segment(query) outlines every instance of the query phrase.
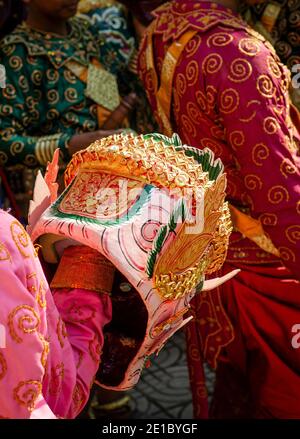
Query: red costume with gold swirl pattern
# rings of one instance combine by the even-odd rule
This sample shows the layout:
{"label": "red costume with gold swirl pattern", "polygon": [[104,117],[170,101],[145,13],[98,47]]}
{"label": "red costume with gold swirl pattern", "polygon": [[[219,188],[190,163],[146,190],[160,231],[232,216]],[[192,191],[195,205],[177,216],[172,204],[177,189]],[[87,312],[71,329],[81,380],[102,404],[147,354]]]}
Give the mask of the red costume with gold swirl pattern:
{"label": "red costume with gold swirl pattern", "polygon": [[189,325],[187,338],[190,370],[196,417],[207,417],[208,409],[201,362],[204,358],[214,367],[218,366],[216,390],[211,415],[218,417],[300,417],[300,352],[292,347],[292,326],[300,322],[300,192],[299,129],[292,115],[288,92],[290,83],[289,72],[280,62],[271,45],[243,22],[241,18],[231,10],[213,3],[183,0],[170,2],[155,11],[156,20],[150,25],[141,45],[139,67],[152,107],[164,133],[177,132],[185,143],[203,148],[208,147],[223,161],[228,180],[228,198],[236,231],[232,234],[226,262],[222,269],[223,273],[234,268],[242,268],[241,274],[213,293],[199,295],[194,302],[194,322]]}

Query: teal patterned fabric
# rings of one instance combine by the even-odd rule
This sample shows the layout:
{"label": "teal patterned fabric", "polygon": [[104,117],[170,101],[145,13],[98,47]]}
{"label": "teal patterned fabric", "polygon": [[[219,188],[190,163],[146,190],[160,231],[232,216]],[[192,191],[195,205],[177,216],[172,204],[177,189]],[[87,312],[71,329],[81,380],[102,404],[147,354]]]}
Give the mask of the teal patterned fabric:
{"label": "teal patterned fabric", "polygon": [[85,96],[86,84],[65,66],[70,61],[75,61],[87,67],[93,59],[97,59],[107,71],[121,77],[126,70],[135,48],[134,38],[129,31],[122,7],[112,6],[97,11],[97,17],[75,17],[69,21],[69,32],[67,37],[32,30],[25,24],[20,25],[0,42],[0,63],[4,65],[6,70],[6,87],[0,90],[0,165],[7,166],[21,164],[32,167],[43,166],[50,160],[56,147],[60,147],[65,161],[69,159],[67,146],[70,139],[74,134],[97,130],[97,103]]}

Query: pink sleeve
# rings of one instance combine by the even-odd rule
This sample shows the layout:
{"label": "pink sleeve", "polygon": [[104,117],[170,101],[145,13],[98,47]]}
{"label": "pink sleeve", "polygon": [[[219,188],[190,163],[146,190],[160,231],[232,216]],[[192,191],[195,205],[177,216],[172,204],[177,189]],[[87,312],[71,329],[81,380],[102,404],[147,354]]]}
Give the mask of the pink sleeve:
{"label": "pink sleeve", "polygon": [[74,417],[81,411],[89,396],[90,387],[99,365],[100,354],[103,343],[103,326],[111,319],[111,303],[108,295],[102,295],[86,290],[65,290],[55,291],[53,297],[47,284],[41,266],[28,236],[20,224],[7,213],[0,211],[0,291],[1,295],[0,322],[0,417],[9,418],[24,418],[35,417],[41,414],[47,417]]}
{"label": "pink sleeve", "polygon": [[[232,149],[233,159],[244,184],[244,188],[240,188],[245,204],[250,204],[251,216],[259,218],[264,228],[279,251],[284,264],[300,279],[300,180],[299,133],[290,118],[289,96],[288,92],[289,78],[286,68],[281,64],[271,48],[254,38],[243,39],[236,37],[232,43],[224,48],[214,48],[214,54],[207,57],[204,65],[207,84],[217,89],[217,106],[220,119],[225,129],[225,137]],[[208,73],[216,70],[216,62],[222,60],[222,69],[215,73]]]}

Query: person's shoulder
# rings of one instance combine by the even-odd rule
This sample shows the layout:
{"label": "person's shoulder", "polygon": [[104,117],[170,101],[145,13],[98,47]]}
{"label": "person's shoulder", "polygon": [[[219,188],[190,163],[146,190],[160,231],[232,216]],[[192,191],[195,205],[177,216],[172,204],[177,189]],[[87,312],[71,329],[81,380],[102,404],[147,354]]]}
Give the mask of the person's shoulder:
{"label": "person's shoulder", "polygon": [[[208,54],[208,55],[217,54],[223,59],[224,65],[230,66],[233,61],[237,62],[240,60],[251,64],[252,68],[258,70],[265,70],[268,61],[274,64],[280,63],[280,61],[273,46],[264,37],[249,26],[241,21],[232,26],[227,26],[221,25],[217,26],[202,36],[202,47],[199,47],[200,52]],[[203,52],[204,46],[207,50]]]}
{"label": "person's shoulder", "polygon": [[0,57],[3,58],[2,63],[7,64],[6,60],[13,56],[25,57],[28,52],[34,52],[38,51],[39,46],[34,38],[32,37],[25,24],[20,24],[22,25],[17,26],[14,31],[4,37],[0,42]]}

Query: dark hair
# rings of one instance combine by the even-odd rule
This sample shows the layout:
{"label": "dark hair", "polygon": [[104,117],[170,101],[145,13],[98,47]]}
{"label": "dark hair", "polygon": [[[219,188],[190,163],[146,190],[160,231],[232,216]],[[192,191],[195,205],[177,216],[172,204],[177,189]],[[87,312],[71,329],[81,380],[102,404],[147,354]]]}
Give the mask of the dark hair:
{"label": "dark hair", "polygon": [[2,38],[9,33],[20,23],[25,19],[26,15],[26,9],[24,3],[20,0],[0,0],[0,38]]}
{"label": "dark hair", "polygon": [[128,8],[132,14],[138,18],[140,22],[146,26],[150,24],[153,19],[152,11],[157,8],[161,5],[170,0],[119,0],[119,2],[124,4]]}

